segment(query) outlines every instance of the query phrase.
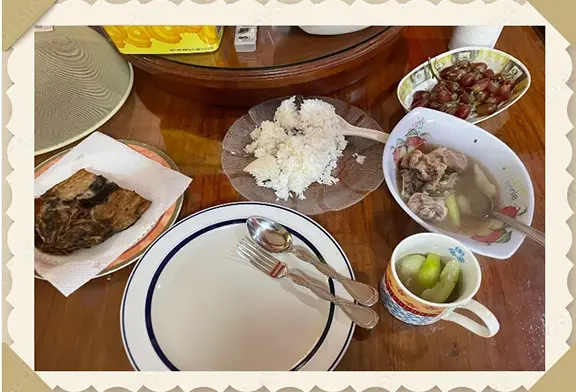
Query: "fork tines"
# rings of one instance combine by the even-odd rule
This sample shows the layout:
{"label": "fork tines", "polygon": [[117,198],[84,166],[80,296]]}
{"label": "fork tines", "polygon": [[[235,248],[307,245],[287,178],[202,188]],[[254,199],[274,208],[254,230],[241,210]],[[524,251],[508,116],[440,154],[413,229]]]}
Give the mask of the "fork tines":
{"label": "fork tines", "polygon": [[272,277],[277,278],[278,276],[285,267],[285,265],[259,248],[250,238],[245,238],[240,241],[240,243],[237,249],[237,253],[246,260],[263,272]]}

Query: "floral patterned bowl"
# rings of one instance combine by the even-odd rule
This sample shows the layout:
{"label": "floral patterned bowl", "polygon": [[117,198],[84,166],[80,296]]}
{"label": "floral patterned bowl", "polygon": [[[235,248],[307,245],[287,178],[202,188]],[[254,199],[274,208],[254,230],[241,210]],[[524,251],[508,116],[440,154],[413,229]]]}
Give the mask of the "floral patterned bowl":
{"label": "floral patterned bowl", "polygon": [[473,62],[484,62],[497,73],[506,72],[511,74],[516,84],[512,92],[512,97],[508,100],[500,104],[497,111],[493,114],[482,116],[473,113],[465,120],[473,124],[476,124],[487,119],[495,116],[509,108],[523,96],[530,86],[531,82],[531,77],[529,71],[519,60],[508,54],[495,49],[480,47],[465,47],[452,50],[435,57],[430,60],[425,62],[416,68],[404,77],[399,84],[397,90],[397,96],[404,109],[408,112],[412,104],[413,94],[419,90],[429,90],[437,83],[430,68],[430,62],[438,74],[444,68],[452,65],[461,60],[469,60]]}
{"label": "floral patterned bowl", "polygon": [[385,181],[394,198],[410,217],[427,230],[449,236],[461,242],[475,253],[498,259],[506,259],[511,257],[523,242],[525,235],[515,231],[500,221],[498,227],[478,233],[470,237],[443,230],[422,220],[410,210],[400,195],[397,173],[397,163],[405,155],[425,143],[441,146],[463,153],[479,162],[490,172],[497,183],[501,205],[497,207],[499,211],[530,225],[532,221],[534,209],[534,192],[532,182],[526,169],[519,157],[504,143],[488,132],[466,121],[438,111],[424,108],[416,108],[407,114],[396,126],[390,135],[384,151],[383,162]]}

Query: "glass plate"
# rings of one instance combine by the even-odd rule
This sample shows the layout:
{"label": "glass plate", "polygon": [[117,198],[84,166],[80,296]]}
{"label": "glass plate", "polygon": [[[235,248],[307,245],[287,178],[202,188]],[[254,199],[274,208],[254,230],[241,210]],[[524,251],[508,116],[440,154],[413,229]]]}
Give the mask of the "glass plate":
{"label": "glass plate", "polygon": [[[358,137],[347,137],[348,144],[332,175],[339,178],[339,182],[331,186],[314,183],[304,192],[305,200],[294,198],[285,201],[277,199],[274,190],[258,186],[251,175],[242,170],[255,159],[244,152],[245,146],[253,141],[249,134],[265,120],[273,120],[275,112],[282,101],[288,97],[271,100],[256,106],[232,125],[223,139],[222,165],[224,171],[237,191],[248,200],[275,203],[298,211],[307,215],[315,215],[331,211],[338,211],[354,205],[380,186],[384,178],[382,164],[384,145],[378,142]],[[306,97],[319,99],[334,106],[337,113],[349,123],[356,126],[382,131],[378,123],[363,111],[342,101],[325,97]],[[353,155],[355,153],[366,157],[363,164],[358,163]]]}

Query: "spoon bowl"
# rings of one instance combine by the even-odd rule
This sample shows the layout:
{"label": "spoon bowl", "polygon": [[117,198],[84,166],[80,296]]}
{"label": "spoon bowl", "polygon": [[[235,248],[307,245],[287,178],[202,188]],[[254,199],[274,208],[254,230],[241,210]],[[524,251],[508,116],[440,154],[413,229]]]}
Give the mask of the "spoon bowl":
{"label": "spoon bowl", "polygon": [[285,227],[271,220],[261,217],[252,216],[247,219],[247,227],[251,237],[254,241],[257,244],[267,251],[274,253],[280,253],[288,251],[292,247],[293,241],[291,235]]}
{"label": "spoon bowl", "polygon": [[482,192],[480,192],[473,195],[464,195],[470,200],[474,201],[470,203],[471,209],[471,213],[476,216],[481,217],[486,217],[491,215],[494,210],[494,205],[493,201],[491,197]]}

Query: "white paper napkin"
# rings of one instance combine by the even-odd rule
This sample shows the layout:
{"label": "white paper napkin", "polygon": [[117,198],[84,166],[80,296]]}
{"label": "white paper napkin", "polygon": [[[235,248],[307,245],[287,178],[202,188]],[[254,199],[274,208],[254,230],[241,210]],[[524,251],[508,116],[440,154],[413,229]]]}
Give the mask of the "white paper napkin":
{"label": "white paper napkin", "polygon": [[95,132],[75,147],[59,161],[35,180],[35,198],[40,196],[53,186],[68,178],[82,168],[90,172],[102,175],[125,189],[133,190],[143,197],[151,201],[150,207],[133,226],[111,237],[101,244],[88,249],[80,250],[65,256],[48,255],[35,249],[35,268],[38,273],[57,288],[63,295],[68,296],[99,273],[124,252],[134,245],[148,233],[167,210],[183,193],[192,181],[190,178],[178,172],[167,168],[135,151],[124,144],[99,132]]}

